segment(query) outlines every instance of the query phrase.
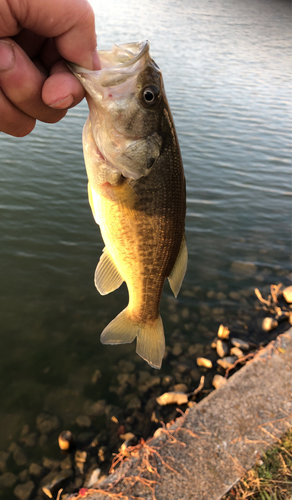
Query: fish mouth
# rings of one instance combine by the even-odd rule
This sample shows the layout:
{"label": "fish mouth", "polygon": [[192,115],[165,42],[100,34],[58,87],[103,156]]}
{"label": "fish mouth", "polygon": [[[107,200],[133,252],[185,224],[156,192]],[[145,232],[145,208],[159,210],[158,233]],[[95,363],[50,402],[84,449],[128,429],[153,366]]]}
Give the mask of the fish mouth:
{"label": "fish mouth", "polygon": [[[93,71],[84,68],[68,61],[67,62],[68,67],[79,80],[82,74],[100,75],[101,80],[105,80],[102,77],[102,73],[108,73],[112,74],[119,73],[124,70],[128,70],[131,66],[135,66],[143,58],[147,59],[150,57],[149,52],[150,45],[148,40],[143,40],[139,42],[132,42],[125,44],[118,45],[114,44],[110,50],[102,50],[98,51],[102,69]],[[109,82],[100,82],[102,86],[107,86]],[[121,79],[117,79],[116,85],[121,84]],[[128,73],[126,77],[130,77]]]}

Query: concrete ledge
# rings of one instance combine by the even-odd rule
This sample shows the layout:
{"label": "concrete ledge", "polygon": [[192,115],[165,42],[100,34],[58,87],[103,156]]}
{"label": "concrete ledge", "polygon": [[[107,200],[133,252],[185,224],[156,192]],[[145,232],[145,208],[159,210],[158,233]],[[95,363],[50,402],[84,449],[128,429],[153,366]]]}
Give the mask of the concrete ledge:
{"label": "concrete ledge", "polygon": [[[218,500],[255,464],[257,460],[292,424],[292,327],[286,332],[279,336],[276,341],[271,343],[229,379],[227,384],[212,393],[178,419],[171,428],[162,432],[160,437],[151,439],[128,460],[104,481],[98,485],[100,489],[84,491],[78,498],[84,498],[88,500],[127,499],[137,496],[146,500]],[[147,465],[151,464],[152,470]]]}

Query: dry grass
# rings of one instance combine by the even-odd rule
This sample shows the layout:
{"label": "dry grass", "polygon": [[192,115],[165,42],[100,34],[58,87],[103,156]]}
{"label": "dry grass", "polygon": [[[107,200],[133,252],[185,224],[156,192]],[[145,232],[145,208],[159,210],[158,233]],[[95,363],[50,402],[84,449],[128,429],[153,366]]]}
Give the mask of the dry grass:
{"label": "dry grass", "polygon": [[292,428],[284,436],[279,443],[265,453],[257,465],[247,473],[245,477],[226,495],[221,500],[292,500]]}

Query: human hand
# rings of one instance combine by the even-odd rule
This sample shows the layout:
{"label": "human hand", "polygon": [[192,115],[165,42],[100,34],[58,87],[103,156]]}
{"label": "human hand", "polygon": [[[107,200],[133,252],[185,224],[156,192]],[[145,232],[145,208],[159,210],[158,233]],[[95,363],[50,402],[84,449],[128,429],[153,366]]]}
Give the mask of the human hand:
{"label": "human hand", "polygon": [[33,129],[37,120],[49,123],[54,123],[60,120],[65,116],[67,109],[74,106],[80,102],[84,96],[84,91],[81,85],[66,66],[64,59],[82,66],[91,70],[101,68],[96,47],[95,23],[93,10],[87,0],[0,0],[0,131],[20,138],[30,133]]}

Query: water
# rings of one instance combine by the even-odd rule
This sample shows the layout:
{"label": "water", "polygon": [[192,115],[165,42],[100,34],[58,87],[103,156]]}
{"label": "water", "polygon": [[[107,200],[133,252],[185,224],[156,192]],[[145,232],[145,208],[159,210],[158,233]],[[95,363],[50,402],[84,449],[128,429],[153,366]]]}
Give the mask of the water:
{"label": "water", "polygon": [[[271,283],[289,284],[291,245],[291,31],[289,2],[201,0],[145,1],[139,5],[134,0],[97,2],[93,3],[97,14],[97,31],[100,48],[108,48],[114,43],[150,39],[152,55],[162,70],[169,101],[174,117],[181,147],[187,183],[187,206],[186,233],[190,259],[187,274],[178,301],[173,301],[167,284],[161,303],[167,345],[172,347],[175,342],[198,345],[198,353],[204,354],[221,321],[243,324],[250,318],[254,306],[253,289],[258,287],[265,291]],[[81,133],[87,114],[86,104],[82,103],[57,125],[38,124],[33,133],[22,140],[0,135],[1,293],[0,302],[0,448],[4,449],[17,438],[24,423],[34,427],[36,416],[45,409],[58,416],[63,426],[72,428],[86,401],[103,399],[121,406],[121,401],[108,387],[116,383],[117,363],[123,359],[131,360],[139,370],[152,370],[134,353],[134,345],[114,347],[101,345],[99,339],[102,329],[127,303],[126,286],[103,298],[94,289],[93,275],[103,244],[87,202],[87,183],[82,154]],[[161,375],[171,373],[173,366],[169,357],[163,364]],[[92,377],[97,368],[102,372],[101,379],[93,384]],[[54,454],[55,441],[50,450]]]}

